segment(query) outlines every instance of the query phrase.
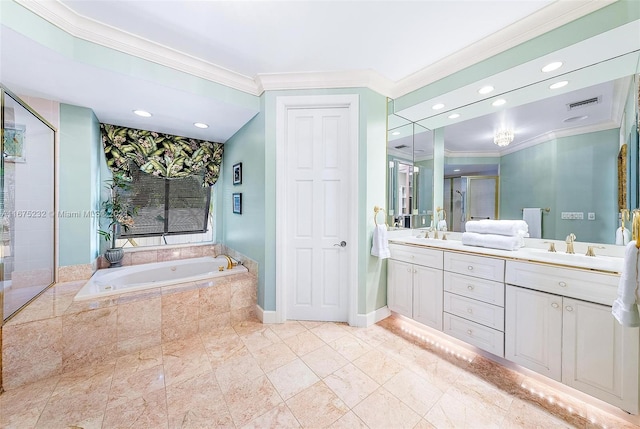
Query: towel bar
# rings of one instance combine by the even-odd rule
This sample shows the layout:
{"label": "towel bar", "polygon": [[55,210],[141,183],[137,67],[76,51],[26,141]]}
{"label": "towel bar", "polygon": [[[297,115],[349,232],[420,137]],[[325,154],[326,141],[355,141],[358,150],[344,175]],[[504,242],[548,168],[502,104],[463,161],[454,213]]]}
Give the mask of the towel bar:
{"label": "towel bar", "polygon": [[633,211],[632,230],[632,240],[635,240],[637,249],[638,248],[640,248],[640,210],[638,209],[634,209]]}
{"label": "towel bar", "polygon": [[[541,211],[545,211],[543,212],[549,213],[551,209],[552,208],[546,207],[548,208],[541,208]],[[521,208],[521,211],[525,210],[523,209],[525,208]]]}

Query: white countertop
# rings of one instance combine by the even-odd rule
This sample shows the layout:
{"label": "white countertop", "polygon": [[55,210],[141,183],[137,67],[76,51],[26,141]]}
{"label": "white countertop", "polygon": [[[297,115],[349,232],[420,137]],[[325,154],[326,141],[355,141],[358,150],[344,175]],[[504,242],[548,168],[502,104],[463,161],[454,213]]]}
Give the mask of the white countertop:
{"label": "white countertop", "polygon": [[447,240],[428,238],[419,238],[407,235],[388,238],[391,243],[404,244],[462,252],[485,256],[493,256],[508,259],[557,265],[572,268],[594,270],[619,275],[623,268],[623,257],[598,255],[598,248],[595,257],[586,256],[576,250],[576,254],[567,254],[559,251],[554,253],[540,248],[526,247],[511,251],[464,245],[458,240],[447,238]]}

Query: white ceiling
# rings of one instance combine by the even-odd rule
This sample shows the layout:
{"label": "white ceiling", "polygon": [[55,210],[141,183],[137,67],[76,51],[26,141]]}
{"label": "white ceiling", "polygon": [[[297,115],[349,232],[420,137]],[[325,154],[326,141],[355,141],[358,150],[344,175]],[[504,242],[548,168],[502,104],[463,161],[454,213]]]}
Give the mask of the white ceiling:
{"label": "white ceiling", "polygon": [[[285,79],[289,73],[371,71],[379,81],[400,82],[410,80],[462,50],[508,28],[554,2],[549,0],[512,1],[498,0],[378,1],[135,1],[65,0],[61,2],[20,2],[31,7],[67,9],[64,17],[72,28],[82,28],[87,39],[91,39],[91,19],[107,25],[113,39],[136,40],[180,52],[219,69],[226,69],[234,80],[259,81],[275,74]],[[160,84],[155,80],[117,72],[77,61],[71,56],[58,53],[2,25],[0,29],[0,76],[7,87],[20,94],[42,97],[94,109],[99,121],[224,142],[258,111],[258,107],[239,106],[222,97],[206,95],[199,96],[176,85]],[[152,118],[142,120],[132,115],[131,110],[140,108],[155,113]],[[211,127],[204,131],[192,127],[195,121],[207,122]]]}

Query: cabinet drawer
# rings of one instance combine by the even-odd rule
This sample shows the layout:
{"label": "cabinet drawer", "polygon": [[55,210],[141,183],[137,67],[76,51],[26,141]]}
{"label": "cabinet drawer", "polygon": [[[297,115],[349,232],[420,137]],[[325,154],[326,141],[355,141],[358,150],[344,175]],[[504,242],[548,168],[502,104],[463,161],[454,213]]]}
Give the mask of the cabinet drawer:
{"label": "cabinet drawer", "polygon": [[444,273],[444,289],[450,292],[468,297],[499,306],[504,306],[504,283],[492,281],[446,271]]}
{"label": "cabinet drawer", "polygon": [[422,248],[411,246],[406,246],[394,244],[390,244],[391,259],[393,259],[438,269],[442,269],[443,265],[443,251],[439,250]]}
{"label": "cabinet drawer", "polygon": [[504,308],[446,292],[444,295],[444,311],[497,330],[504,331]]}
{"label": "cabinet drawer", "polygon": [[504,260],[471,255],[459,254],[458,253],[444,252],[444,270],[456,273],[463,274],[500,282],[504,282]]}
{"label": "cabinet drawer", "polygon": [[461,318],[444,312],[444,331],[445,333],[493,354],[497,356],[504,357],[504,333],[493,329]]}
{"label": "cabinet drawer", "polygon": [[506,282],[510,284],[575,298],[611,306],[616,297],[619,280],[618,276],[599,273],[589,271],[547,266],[539,264],[511,261],[507,261],[506,270]]}

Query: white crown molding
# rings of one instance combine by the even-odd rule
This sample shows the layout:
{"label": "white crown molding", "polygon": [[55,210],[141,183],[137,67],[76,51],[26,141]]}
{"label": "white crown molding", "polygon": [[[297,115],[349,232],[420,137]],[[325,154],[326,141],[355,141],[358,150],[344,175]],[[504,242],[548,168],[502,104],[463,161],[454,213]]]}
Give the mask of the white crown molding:
{"label": "white crown molding", "polygon": [[466,47],[399,81],[393,88],[390,98],[397,98],[437,81],[472,65],[489,58],[577,19],[613,3],[618,0],[588,0],[584,1],[557,1],[522,19]]}
{"label": "white crown molding", "polygon": [[501,151],[483,152],[478,152],[456,151],[451,151],[445,149],[444,154],[445,157],[450,158],[470,157],[477,158],[484,158],[501,157]]}
{"label": "white crown molding", "polygon": [[374,71],[319,72],[303,73],[259,74],[254,79],[135,35],[78,14],[59,1],[27,0],[15,0],[17,3],[73,36],[81,39],[144,59],[254,95],[259,95],[266,90],[347,88],[352,87],[365,87],[388,97],[397,98],[538,36],[606,6],[617,0],[557,1],[505,28],[395,83]]}
{"label": "white crown molding", "polygon": [[52,1],[28,0],[14,0],[19,4],[72,36],[140,58],[220,84],[254,95],[259,95],[258,88],[254,80],[248,77],[157,43],[132,34],[83,16],[70,9],[58,0]]}
{"label": "white crown molding", "polygon": [[263,74],[259,74],[256,78],[256,82],[260,91],[275,90],[310,89],[319,89],[342,88],[365,87],[383,95],[388,96],[392,91],[394,83],[373,70],[354,70],[356,71],[332,72],[315,72],[293,73]]}

